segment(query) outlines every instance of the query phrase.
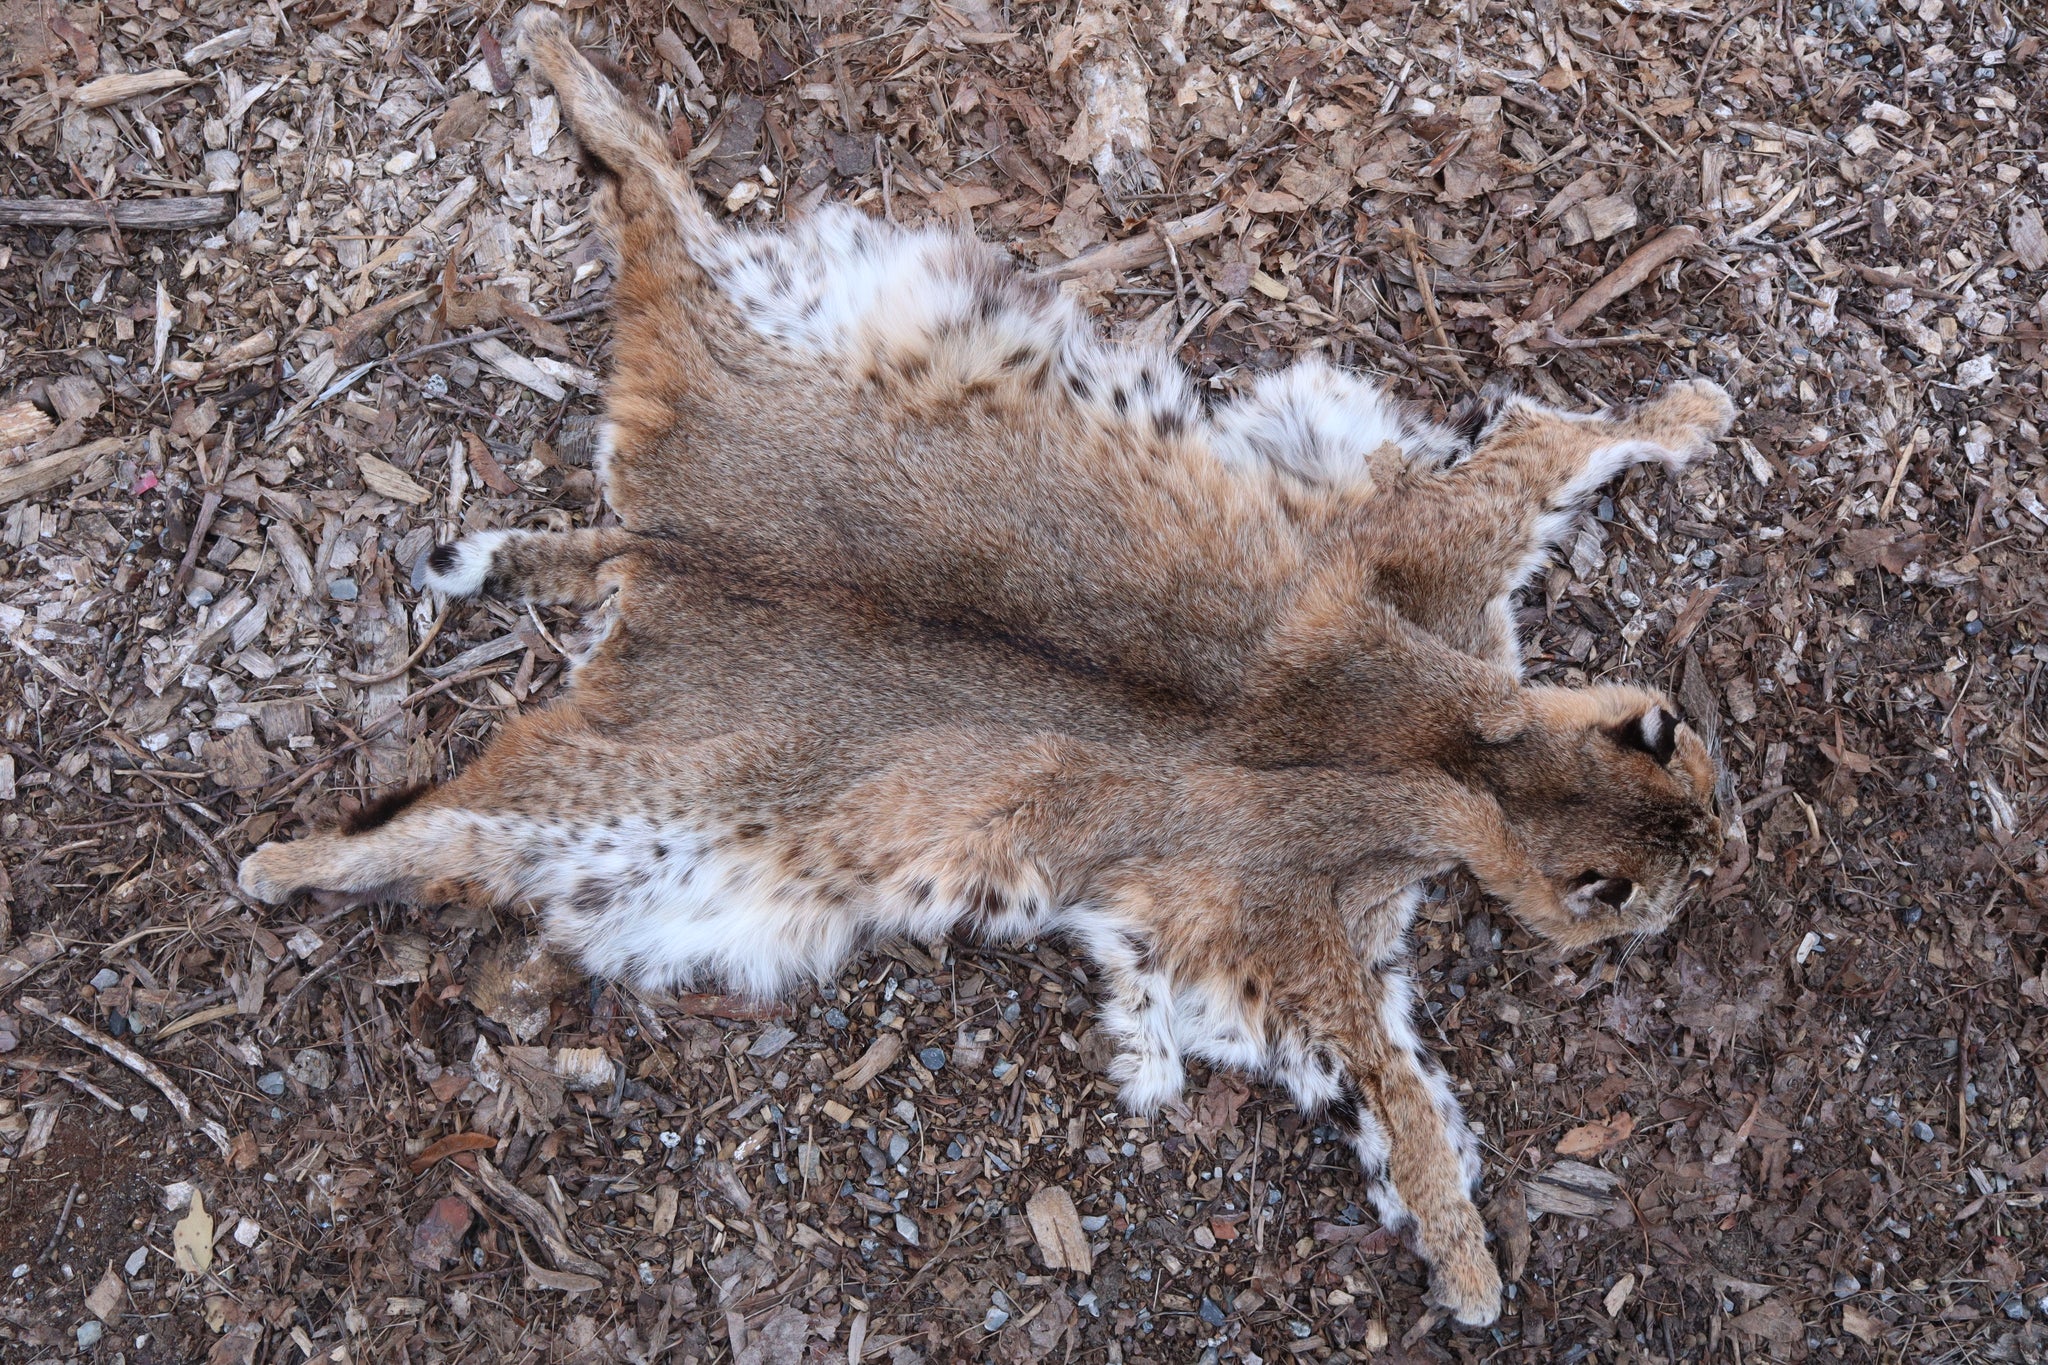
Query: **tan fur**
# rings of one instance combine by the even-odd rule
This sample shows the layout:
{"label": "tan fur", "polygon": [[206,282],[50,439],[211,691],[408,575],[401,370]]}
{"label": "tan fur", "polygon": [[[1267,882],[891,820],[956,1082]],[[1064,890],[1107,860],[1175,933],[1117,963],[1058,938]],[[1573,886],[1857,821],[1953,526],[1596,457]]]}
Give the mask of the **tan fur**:
{"label": "tan fur", "polygon": [[[1586,418],[1511,401],[1472,448],[1385,405],[1354,379],[1311,367],[1282,375],[1264,398],[1209,416],[1170,359],[1105,350],[1067,305],[968,239],[918,238],[840,217],[804,236],[751,238],[712,222],[655,131],[575,49],[558,15],[524,18],[523,48],[553,83],[597,177],[596,209],[619,258],[606,494],[625,527],[556,537],[497,533],[434,552],[421,579],[441,589],[590,604],[610,595],[611,625],[557,705],[513,722],[469,768],[373,827],[263,846],[244,863],[242,885],[270,902],[305,891],[408,896],[452,882],[541,909],[550,940],[592,970],[668,984],[707,974],[760,993],[837,969],[862,942],[895,933],[1069,934],[1099,967],[1127,1103],[1149,1109],[1177,1094],[1183,1052],[1267,1072],[1345,1126],[1381,1210],[1433,1265],[1433,1293],[1461,1322],[1491,1322],[1501,1290],[1471,1198],[1478,1152],[1442,1074],[1414,1037],[1401,946],[1418,880],[1460,865],[1560,949],[1663,928],[1720,851],[1712,758],[1657,694],[1621,686],[1574,691],[1524,685],[1506,600],[1596,486],[1634,459],[1684,463],[1726,428],[1731,406],[1713,385],[1681,384],[1635,412]],[[805,276],[856,277],[882,253],[895,296],[858,309]]]}

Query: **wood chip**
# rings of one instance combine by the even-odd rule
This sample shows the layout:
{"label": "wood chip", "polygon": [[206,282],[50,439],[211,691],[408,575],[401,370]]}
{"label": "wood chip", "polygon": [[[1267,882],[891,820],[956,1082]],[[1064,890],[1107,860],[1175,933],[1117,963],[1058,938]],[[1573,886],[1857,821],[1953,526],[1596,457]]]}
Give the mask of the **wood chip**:
{"label": "wood chip", "polygon": [[6,468],[0,468],[0,508],[68,482],[82,471],[94,460],[120,451],[126,443],[122,437],[108,437]]}
{"label": "wood chip", "polygon": [[394,465],[374,455],[358,454],[357,463],[365,483],[371,490],[382,496],[410,504],[417,505],[429,502],[432,492]]}
{"label": "wood chip", "polygon": [[857,1091],[865,1087],[891,1065],[903,1052],[902,1036],[892,1031],[882,1031],[856,1062],[835,1075],[834,1080],[843,1083],[848,1090]]}
{"label": "wood chip", "polygon": [[131,99],[162,93],[191,83],[196,78],[185,72],[173,69],[162,69],[152,71],[111,75],[98,78],[78,88],[71,97],[74,102],[87,109],[96,109]]}
{"label": "wood chip", "polygon": [[1073,1200],[1066,1190],[1057,1186],[1046,1186],[1033,1195],[1026,1205],[1026,1215],[1047,1268],[1076,1270],[1084,1275],[1092,1273],[1093,1255]]}
{"label": "wood chip", "polygon": [[567,391],[564,386],[546,373],[531,359],[514,351],[504,343],[493,337],[472,343],[471,348],[474,354],[501,375],[554,401],[559,401],[566,397]]}

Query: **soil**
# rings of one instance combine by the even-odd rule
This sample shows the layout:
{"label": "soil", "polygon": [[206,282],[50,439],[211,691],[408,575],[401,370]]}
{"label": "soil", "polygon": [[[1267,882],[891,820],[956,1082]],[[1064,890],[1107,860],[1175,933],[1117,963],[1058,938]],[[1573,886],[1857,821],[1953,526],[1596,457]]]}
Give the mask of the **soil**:
{"label": "soil", "polygon": [[[722,996],[645,997],[528,962],[517,910],[247,906],[231,890],[240,855],[459,763],[559,684],[566,616],[434,605],[408,586],[419,552],[470,528],[587,525],[602,515],[590,466],[608,280],[574,150],[546,93],[499,51],[511,11],[431,0],[228,6],[201,0],[0,0],[0,197],[100,205],[80,227],[0,226],[0,958],[0,1359],[210,1360],[1957,1361],[2048,1359],[2048,766],[2048,461],[2043,461],[2048,67],[2039,12],[1980,0],[1808,4],[1353,2],[797,5],[602,0],[572,11],[657,108],[707,191],[759,222],[839,198],[904,221],[965,222],[1070,288],[1119,333],[1166,340],[1220,397],[1313,350],[1454,416],[1490,381],[1587,409],[1696,373],[1727,383],[1744,411],[1717,455],[1679,478],[1639,470],[1605,495],[1522,603],[1532,678],[1662,685],[1719,741],[1740,822],[1711,898],[1659,939],[1556,962],[1455,877],[1436,890],[1413,936],[1424,1034],[1461,1082],[1512,1299],[1494,1328],[1457,1334],[1424,1308],[1421,1264],[1376,1228],[1344,1150],[1261,1085],[1198,1073],[1185,1111],[1129,1118],[1102,1074],[1087,971],[1062,945],[892,944],[776,1014]],[[1081,115],[1073,95],[1099,76],[1149,117],[1149,152]],[[224,195],[218,222],[175,232],[123,225],[116,206]],[[1635,251],[1699,234],[1642,279],[1611,280]],[[114,1057],[132,1047],[194,1111]]]}

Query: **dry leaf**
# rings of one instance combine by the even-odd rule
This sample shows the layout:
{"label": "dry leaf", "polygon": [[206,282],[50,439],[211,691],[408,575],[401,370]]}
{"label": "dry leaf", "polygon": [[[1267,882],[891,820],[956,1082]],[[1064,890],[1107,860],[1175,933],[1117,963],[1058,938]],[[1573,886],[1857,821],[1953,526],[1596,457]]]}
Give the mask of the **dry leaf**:
{"label": "dry leaf", "polygon": [[755,27],[751,20],[742,15],[733,17],[727,26],[727,43],[742,59],[758,62],[763,58],[763,49]]}
{"label": "dry leaf", "polygon": [[1579,1157],[1599,1156],[1626,1141],[1633,1133],[1636,1122],[1631,1114],[1624,1112],[1609,1120],[1593,1122],[1576,1127],[1567,1132],[1559,1142],[1555,1150],[1560,1156]]}
{"label": "dry leaf", "polygon": [[1843,1304],[1842,1313],[1843,1330],[1866,1344],[1874,1344],[1884,1330],[1884,1323],[1853,1304]]}
{"label": "dry leaf", "polygon": [[1046,1265],[1054,1269],[1073,1269],[1085,1275],[1092,1272],[1092,1252],[1072,1199],[1062,1187],[1048,1186],[1035,1193],[1026,1205],[1027,1218]]}
{"label": "dry leaf", "polygon": [[126,1296],[126,1286],[119,1273],[109,1266],[92,1290],[85,1297],[85,1308],[103,1322],[111,1325],[120,1319],[122,1302]]}
{"label": "dry leaf", "polygon": [[212,1244],[214,1235],[214,1221],[205,1208],[203,1193],[194,1189],[188,1213],[173,1228],[173,1247],[175,1264],[183,1272],[196,1275],[208,1272],[213,1262]]}
{"label": "dry leaf", "polygon": [[1608,1316],[1613,1319],[1628,1300],[1635,1286],[1636,1278],[1633,1273],[1626,1273],[1607,1292],[1602,1302]]}
{"label": "dry leaf", "polygon": [[431,492],[394,465],[376,456],[361,453],[356,459],[366,486],[381,496],[416,505],[425,503],[431,499]]}
{"label": "dry leaf", "polygon": [[2024,205],[2013,215],[2008,242],[2010,247],[2027,270],[2037,271],[2048,265],[2048,226],[2044,226],[2043,216],[2039,209],[2031,205]]}

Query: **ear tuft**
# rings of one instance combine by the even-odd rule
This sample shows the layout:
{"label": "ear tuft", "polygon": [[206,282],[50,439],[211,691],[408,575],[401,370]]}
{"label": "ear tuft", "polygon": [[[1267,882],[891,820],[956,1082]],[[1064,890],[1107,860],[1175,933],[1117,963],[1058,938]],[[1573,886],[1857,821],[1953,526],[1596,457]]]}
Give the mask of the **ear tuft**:
{"label": "ear tuft", "polygon": [[1660,764],[1668,765],[1675,752],[1678,717],[1666,708],[1658,704],[1612,731],[1617,742],[1625,747],[1638,749],[1650,755]]}

